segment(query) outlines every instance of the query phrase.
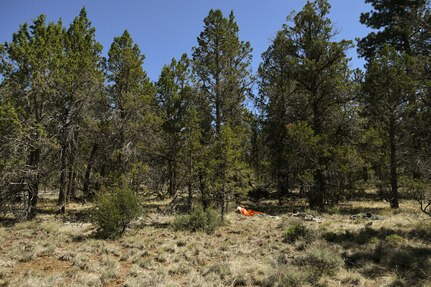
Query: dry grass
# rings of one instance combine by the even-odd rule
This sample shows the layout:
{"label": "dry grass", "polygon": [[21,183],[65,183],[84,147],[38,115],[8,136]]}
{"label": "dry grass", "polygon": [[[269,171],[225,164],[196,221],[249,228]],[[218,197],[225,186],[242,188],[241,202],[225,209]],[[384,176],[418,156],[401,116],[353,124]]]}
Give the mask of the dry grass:
{"label": "dry grass", "polygon": [[[149,212],[151,219],[143,218],[129,229],[122,238],[112,241],[99,240],[92,236],[94,229],[90,224],[75,220],[89,207],[78,204],[70,206],[66,217],[59,217],[49,213],[43,214],[35,221],[0,227],[0,286],[364,286],[431,286],[431,220],[417,210],[415,202],[402,202],[400,211],[393,212],[385,202],[357,201],[334,210],[330,213],[320,214],[321,222],[307,221],[295,218],[288,212],[278,214],[280,219],[265,217],[247,218],[233,212],[226,215],[226,223],[212,234],[200,232],[175,231],[169,225],[176,217]],[[285,242],[282,237],[290,225],[299,220],[311,236],[291,242]],[[370,212],[383,217],[377,221],[350,216]],[[52,208],[46,202],[44,208]]]}

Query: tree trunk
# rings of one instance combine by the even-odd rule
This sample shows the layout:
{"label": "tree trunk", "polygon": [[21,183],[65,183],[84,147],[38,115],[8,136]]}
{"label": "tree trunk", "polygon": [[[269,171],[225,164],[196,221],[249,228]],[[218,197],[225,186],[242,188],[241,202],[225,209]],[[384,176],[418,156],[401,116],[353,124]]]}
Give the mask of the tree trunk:
{"label": "tree trunk", "polygon": [[93,165],[95,161],[97,149],[98,149],[98,144],[96,143],[94,143],[91,150],[86,169],[84,177],[83,190],[83,196],[87,199],[88,199],[92,198],[92,194],[90,194],[90,177]]}
{"label": "tree trunk", "polygon": [[189,212],[192,212],[192,201],[193,197],[192,180],[192,172],[193,170],[192,165],[191,154],[189,154],[188,169],[188,181],[187,185],[188,193],[188,206]]}
{"label": "tree trunk", "polygon": [[59,192],[58,205],[63,206],[66,202],[66,153],[66,149],[67,150],[65,142],[64,141],[61,148],[60,163],[60,171],[59,188]]}
{"label": "tree trunk", "polygon": [[31,166],[32,170],[35,173],[31,175],[31,179],[28,185],[28,201],[27,205],[26,218],[29,220],[36,218],[36,207],[38,199],[39,183],[39,176],[38,165],[39,163],[41,150],[38,147],[30,152],[29,159],[29,166]]}
{"label": "tree trunk", "polygon": [[[320,155],[318,158],[318,163],[319,165],[314,175],[314,183],[312,188],[310,192],[309,200],[310,208],[313,209],[323,209],[325,204],[325,200],[324,198],[326,190],[326,186],[323,172],[322,167],[324,163],[324,158]],[[313,129],[316,136],[321,134],[322,129],[322,125],[320,107],[319,103],[316,99],[313,104]],[[317,92],[313,92],[314,98],[318,98]]]}
{"label": "tree trunk", "polygon": [[397,165],[397,151],[395,139],[395,121],[392,117],[390,120],[389,138],[390,142],[390,173],[391,193],[390,204],[391,208],[399,208],[398,191]]}
{"label": "tree trunk", "polygon": [[171,159],[169,159],[168,162],[168,192],[169,196],[173,197],[175,195],[176,191],[176,170],[175,161]]}
{"label": "tree trunk", "polygon": [[204,181],[204,177],[202,173],[203,172],[200,172],[198,178],[199,176],[199,181],[201,196],[201,201],[203,209],[207,209],[209,206],[208,195],[207,197],[206,186]]}
{"label": "tree trunk", "polygon": [[326,187],[324,178],[323,171],[319,168],[316,172],[314,179],[314,184],[310,192],[309,197],[309,204],[311,209],[323,209],[325,204],[324,196],[326,191]]}
{"label": "tree trunk", "polygon": [[220,192],[220,198],[221,212],[221,216],[222,220],[224,219],[225,209],[225,187],[223,183],[223,186]]}
{"label": "tree trunk", "polygon": [[76,199],[76,179],[77,169],[75,164],[76,158],[76,156],[78,152],[78,147],[79,131],[75,130],[74,129],[74,133],[73,142],[70,143],[70,151],[68,156],[69,160],[68,164],[69,164],[68,184],[67,185],[67,195],[69,199],[77,200]]}
{"label": "tree trunk", "polygon": [[76,175],[75,168],[73,165],[73,163],[70,164],[68,171],[67,192],[67,198],[70,200],[74,200],[76,199],[75,184]]}
{"label": "tree trunk", "polygon": [[282,200],[289,192],[289,184],[287,175],[283,175],[283,174],[278,176],[278,194],[279,202],[280,206],[282,204]]}

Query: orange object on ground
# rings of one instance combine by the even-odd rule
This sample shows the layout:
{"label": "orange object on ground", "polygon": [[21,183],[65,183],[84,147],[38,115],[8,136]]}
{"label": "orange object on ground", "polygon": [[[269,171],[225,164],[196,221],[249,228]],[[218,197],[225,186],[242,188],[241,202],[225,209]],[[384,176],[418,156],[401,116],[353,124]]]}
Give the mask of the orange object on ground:
{"label": "orange object on ground", "polygon": [[237,209],[239,212],[245,216],[252,216],[260,214],[264,215],[266,213],[250,210],[248,210],[242,207],[238,206]]}

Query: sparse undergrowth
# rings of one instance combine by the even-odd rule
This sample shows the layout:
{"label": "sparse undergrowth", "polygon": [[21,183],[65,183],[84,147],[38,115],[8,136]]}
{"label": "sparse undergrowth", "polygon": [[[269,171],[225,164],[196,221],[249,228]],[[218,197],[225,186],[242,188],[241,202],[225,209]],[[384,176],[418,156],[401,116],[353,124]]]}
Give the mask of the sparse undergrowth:
{"label": "sparse undergrowth", "polygon": [[[212,286],[348,286],[355,287],[378,286],[428,286],[431,273],[431,251],[428,233],[429,224],[426,220],[418,224],[426,216],[410,210],[408,205],[395,214],[383,207],[384,219],[372,221],[353,219],[341,212],[334,214],[318,214],[322,219],[322,223],[295,218],[289,214],[281,215],[281,220],[268,217],[246,217],[232,212],[226,215],[226,221],[216,229],[210,228],[213,234],[207,234],[208,218],[218,219],[212,211],[205,212],[198,209],[191,215],[179,218],[155,212],[149,213],[152,220],[140,219],[127,229],[121,238],[106,241],[93,236],[96,227],[89,223],[74,222],[48,214],[41,216],[35,221],[18,223],[12,226],[0,227],[0,286]],[[356,203],[379,209],[385,203],[363,202]],[[205,231],[199,233],[176,231],[185,229]],[[83,206],[74,204],[69,210]]]}
{"label": "sparse undergrowth", "polygon": [[290,221],[288,228],[283,232],[283,240],[284,242],[293,243],[297,241],[297,240],[301,240],[306,241],[306,242],[311,241],[312,237],[310,230],[308,230],[306,226],[299,220],[295,219]]}
{"label": "sparse undergrowth", "polygon": [[201,231],[209,233],[213,233],[218,227],[222,225],[222,220],[219,214],[215,210],[209,209],[204,210],[201,208],[196,208],[191,214],[177,217],[173,223],[174,230],[186,230],[194,232]]}

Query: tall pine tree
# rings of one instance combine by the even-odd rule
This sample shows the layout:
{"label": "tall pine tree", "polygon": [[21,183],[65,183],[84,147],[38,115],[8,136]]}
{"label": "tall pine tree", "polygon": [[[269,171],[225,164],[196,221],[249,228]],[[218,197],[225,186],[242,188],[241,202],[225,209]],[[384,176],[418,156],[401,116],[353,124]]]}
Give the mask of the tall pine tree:
{"label": "tall pine tree", "polygon": [[[226,197],[228,180],[221,171],[227,164],[222,155],[226,152],[218,149],[230,147],[223,144],[225,137],[224,131],[232,131],[240,141],[245,135],[244,123],[245,111],[244,103],[246,98],[250,93],[251,83],[250,73],[251,48],[249,43],[241,41],[238,35],[239,29],[232,11],[227,19],[220,10],[211,10],[204,20],[204,31],[198,36],[198,46],[193,48],[193,66],[199,88],[200,97],[204,98],[203,103],[207,103],[210,117],[210,126],[206,126],[209,130],[202,133],[210,135],[210,143],[218,148],[212,148],[213,153],[211,159],[214,164],[211,168],[214,173],[214,177],[217,184],[210,180],[212,197],[216,198],[223,214],[225,210]],[[202,184],[201,189],[206,189],[205,180],[201,179]]]}

